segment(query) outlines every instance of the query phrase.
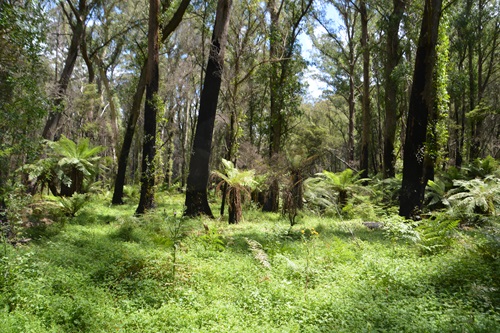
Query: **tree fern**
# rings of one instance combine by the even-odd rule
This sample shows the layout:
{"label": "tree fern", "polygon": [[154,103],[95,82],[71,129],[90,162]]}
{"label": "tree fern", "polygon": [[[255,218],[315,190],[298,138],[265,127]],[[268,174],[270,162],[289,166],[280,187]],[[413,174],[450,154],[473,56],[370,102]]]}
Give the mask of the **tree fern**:
{"label": "tree fern", "polygon": [[[24,167],[22,171],[29,172],[30,178],[35,179],[43,183],[48,183],[50,188],[54,195],[61,195],[70,197],[75,193],[79,193],[83,192],[83,184],[84,180],[90,180],[97,171],[98,166],[97,162],[101,157],[97,155],[105,149],[101,146],[91,147],[88,139],[83,139],[76,143],[62,135],[59,141],[46,141],[45,144],[48,149],[47,157],[29,166]],[[60,190],[56,187],[60,186]]]}
{"label": "tree fern", "polygon": [[326,170],[321,173],[316,174],[316,176],[308,179],[305,181],[306,189],[305,198],[311,203],[320,207],[322,211],[335,211],[340,212],[354,192],[371,192],[360,184],[367,179],[360,179],[360,173],[354,173],[351,169],[347,169],[339,173],[334,173]]}
{"label": "tree fern", "polygon": [[451,190],[448,199],[452,207],[465,218],[473,218],[475,214],[493,216],[497,215],[498,208],[500,205],[500,179],[491,175],[482,180],[483,179],[461,180],[455,180],[453,184],[457,187]]}
{"label": "tree fern", "polygon": [[223,184],[227,184],[227,197],[229,208],[229,223],[238,223],[242,217],[241,200],[241,196],[246,194],[246,195],[250,196],[251,190],[257,186],[257,183],[255,179],[255,174],[254,170],[238,170],[231,161],[222,159],[223,169],[222,171],[214,171],[213,174],[221,179],[216,189],[220,189]]}

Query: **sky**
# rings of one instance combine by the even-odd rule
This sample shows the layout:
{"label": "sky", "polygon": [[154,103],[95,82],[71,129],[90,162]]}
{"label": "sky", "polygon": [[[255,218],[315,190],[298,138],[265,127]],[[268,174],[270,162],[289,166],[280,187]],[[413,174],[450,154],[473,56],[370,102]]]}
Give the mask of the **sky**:
{"label": "sky", "polygon": [[[306,95],[307,102],[312,102],[319,99],[323,91],[327,88],[326,84],[315,77],[319,72],[318,68],[313,65],[309,65],[305,73],[305,80],[308,84],[307,93],[307,97]],[[311,60],[314,52],[314,47],[311,39],[304,31],[298,36],[298,40],[302,47],[302,53],[303,57],[307,60]],[[333,6],[329,5],[324,8],[326,12],[326,18],[332,20],[334,25],[338,26],[340,21],[339,15]],[[317,37],[323,32],[323,28],[316,24],[315,23],[314,32]]]}
{"label": "sky", "polygon": [[[313,65],[309,65],[305,72],[305,80],[308,84],[307,93],[307,101],[311,102],[320,98],[323,91],[326,87],[325,83],[314,77],[320,71]],[[302,53],[303,57],[307,60],[311,60],[314,49],[312,42],[309,36],[304,33],[299,35],[298,39],[302,47]]]}

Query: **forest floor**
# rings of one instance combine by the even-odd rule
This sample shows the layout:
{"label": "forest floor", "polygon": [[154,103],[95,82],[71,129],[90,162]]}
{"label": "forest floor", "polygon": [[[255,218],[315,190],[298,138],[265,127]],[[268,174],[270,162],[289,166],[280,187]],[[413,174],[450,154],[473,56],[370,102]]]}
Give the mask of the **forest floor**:
{"label": "forest floor", "polygon": [[382,229],[369,229],[358,220],[347,221],[304,215],[296,226],[290,227],[288,220],[278,214],[263,213],[251,208],[244,211],[244,221],[237,225],[228,225],[225,219],[182,219],[183,194],[158,194],[158,210],[139,218],[134,218],[135,200],[123,206],[109,206],[109,198],[95,197],[74,217],[30,227],[23,236],[32,240],[16,246],[3,244],[0,255],[0,332],[335,332],[500,332],[500,264],[498,258],[490,255],[478,230],[461,230],[454,236],[455,241],[445,249],[429,253],[403,232],[397,233]]}

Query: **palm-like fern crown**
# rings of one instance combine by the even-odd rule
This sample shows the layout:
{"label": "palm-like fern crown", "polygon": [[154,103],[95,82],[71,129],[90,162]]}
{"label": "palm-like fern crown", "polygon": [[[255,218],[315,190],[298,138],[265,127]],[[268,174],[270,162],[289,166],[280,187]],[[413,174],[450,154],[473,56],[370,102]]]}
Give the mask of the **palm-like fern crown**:
{"label": "palm-like fern crown", "polygon": [[453,182],[456,188],[451,190],[449,198],[450,203],[463,209],[467,213],[472,213],[479,210],[479,212],[490,214],[495,214],[500,203],[500,179],[492,175],[490,175],[483,179],[478,178],[470,180],[456,180]]}
{"label": "palm-like fern crown", "polygon": [[223,167],[223,171],[214,171],[214,174],[219,177],[231,187],[234,188],[238,188],[242,189],[247,187],[252,189],[257,186],[257,182],[255,179],[255,170],[238,170],[231,161],[226,160],[222,158]]}
{"label": "palm-like fern crown", "polygon": [[58,164],[61,167],[73,167],[77,169],[87,176],[92,174],[94,170],[94,162],[101,158],[96,155],[103,151],[104,147],[101,146],[91,147],[88,139],[83,139],[76,143],[63,135],[60,140],[55,142],[49,141],[48,144],[56,155],[60,157]]}

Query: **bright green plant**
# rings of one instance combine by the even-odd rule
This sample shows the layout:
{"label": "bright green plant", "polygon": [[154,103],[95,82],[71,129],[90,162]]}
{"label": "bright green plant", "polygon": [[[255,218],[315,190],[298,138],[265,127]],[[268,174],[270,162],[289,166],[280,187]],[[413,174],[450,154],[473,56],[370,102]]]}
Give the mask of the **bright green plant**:
{"label": "bright green plant", "polygon": [[449,206],[449,203],[446,197],[447,191],[445,182],[439,179],[434,180],[436,181],[429,180],[427,184],[425,196],[426,201],[428,208],[444,208],[444,206]]}
{"label": "bright green plant", "polygon": [[87,204],[89,200],[89,196],[86,194],[75,193],[70,197],[58,197],[57,200],[59,206],[62,212],[67,216],[71,217],[75,217],[78,212]]}
{"label": "bright green plant", "polygon": [[205,233],[199,237],[199,238],[203,245],[206,250],[211,250],[219,252],[221,252],[225,250],[225,242],[222,235],[216,227],[208,228],[208,226],[206,226],[205,231]]}
{"label": "bright green plant", "polygon": [[28,172],[30,179],[37,179],[38,182],[47,183],[52,193],[57,196],[71,196],[75,193],[82,193],[84,188],[84,181],[91,181],[98,170],[100,157],[97,155],[105,149],[101,146],[91,147],[88,139],[82,139],[77,143],[63,136],[57,141],[45,141],[46,147],[49,148],[48,157],[40,160],[34,164],[25,166],[22,170]]}
{"label": "bright green plant", "polygon": [[496,159],[491,156],[487,156],[486,158],[482,159],[476,159],[469,164],[464,170],[469,178],[484,178],[489,175],[492,175],[499,171],[499,163]]}
{"label": "bright green plant", "polygon": [[178,262],[178,255],[182,240],[185,236],[186,230],[186,225],[184,222],[187,220],[183,217],[175,217],[170,218],[165,215],[168,224],[168,232],[171,243],[172,265],[171,275],[173,285],[176,281]]}
{"label": "bright green plant", "polygon": [[223,170],[221,171],[214,171],[213,174],[221,179],[217,187],[219,190],[223,184],[227,184],[227,199],[229,207],[229,224],[237,224],[242,218],[242,195],[251,196],[251,190],[256,187],[257,183],[255,179],[255,174],[254,170],[238,170],[231,161],[228,161],[222,158]]}
{"label": "bright green plant", "polygon": [[399,206],[399,193],[401,189],[402,181],[402,175],[398,174],[396,177],[383,179],[374,179],[372,183],[373,184],[374,196],[376,197],[376,201],[381,205],[386,206]]}
{"label": "bright green plant", "polygon": [[370,193],[370,190],[366,187],[362,186],[362,182],[367,180],[360,178],[361,173],[354,173],[351,169],[347,169],[339,173],[335,173],[327,171],[326,170],[321,173],[316,174],[316,177],[309,178],[305,182],[306,190],[305,195],[306,199],[314,206],[320,207],[321,211],[326,213],[331,212],[338,212],[339,214],[347,203],[349,198],[353,196],[354,193]]}
{"label": "bright green plant", "polygon": [[421,241],[419,244],[425,253],[432,254],[451,247],[456,239],[457,231],[457,227],[461,220],[451,218],[447,213],[436,213],[428,219],[423,220],[416,229],[420,235]]}
{"label": "bright green plant", "polygon": [[483,180],[478,178],[470,180],[454,180],[455,189],[450,190],[448,200],[452,209],[450,212],[459,217],[464,222],[473,221],[482,216],[496,216],[500,202],[500,179],[490,175]]}
{"label": "bright green plant", "polygon": [[342,214],[345,218],[352,219],[357,218],[361,219],[365,221],[369,221],[376,220],[380,216],[386,215],[387,211],[382,209],[378,206],[373,204],[373,200],[370,196],[353,194],[349,199],[347,203],[342,209]]}
{"label": "bright green plant", "polygon": [[408,241],[412,243],[418,243],[420,240],[420,236],[419,232],[415,230],[416,222],[412,220],[407,220],[403,217],[395,214],[384,221],[383,226],[384,233],[386,237],[390,239],[394,242],[396,241],[403,240]]}
{"label": "bright green plant", "polygon": [[101,146],[91,147],[88,139],[82,139],[77,143],[63,136],[59,141],[49,141],[48,145],[59,159],[57,163],[58,169],[58,175],[65,186],[61,188],[62,195],[71,195],[82,192],[83,181],[93,176],[97,171],[97,163],[101,157],[96,156],[106,148]]}

